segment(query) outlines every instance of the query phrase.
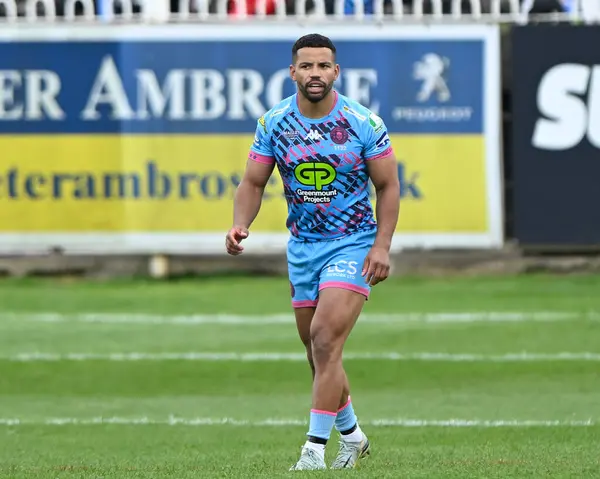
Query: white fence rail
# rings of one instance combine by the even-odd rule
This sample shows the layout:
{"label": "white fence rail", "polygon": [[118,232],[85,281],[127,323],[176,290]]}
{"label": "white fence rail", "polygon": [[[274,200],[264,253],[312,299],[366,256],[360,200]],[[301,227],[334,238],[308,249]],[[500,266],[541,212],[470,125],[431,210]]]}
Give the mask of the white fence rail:
{"label": "white fence rail", "polygon": [[149,23],[182,22],[261,20],[313,21],[322,22],[361,21],[419,23],[426,21],[448,22],[495,22],[526,23],[530,21],[583,21],[589,23],[600,22],[600,0],[372,0],[372,9],[366,8],[364,1],[355,1],[351,12],[346,11],[347,0],[119,0],[0,0],[0,23],[96,22],[140,22]]}

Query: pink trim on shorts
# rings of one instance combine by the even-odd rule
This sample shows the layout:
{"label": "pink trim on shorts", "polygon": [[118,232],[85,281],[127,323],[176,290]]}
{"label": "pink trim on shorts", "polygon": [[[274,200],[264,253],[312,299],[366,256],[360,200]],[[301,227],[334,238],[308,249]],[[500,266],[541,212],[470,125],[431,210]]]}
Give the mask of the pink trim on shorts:
{"label": "pink trim on shorts", "polygon": [[358,293],[362,294],[368,298],[370,293],[369,289],[365,288],[349,283],[342,282],[338,281],[329,281],[320,285],[319,290],[320,291],[326,288],[337,288],[349,290]]}
{"label": "pink trim on shorts", "polygon": [[251,150],[248,156],[249,158],[250,159],[259,163],[271,165],[275,161],[273,157],[259,154],[252,151]]}
{"label": "pink trim on shorts", "polygon": [[323,410],[311,409],[311,412],[319,414],[322,414],[332,416],[337,416],[337,413],[335,412],[327,411]]}
{"label": "pink trim on shorts", "polygon": [[347,403],[345,405],[338,409],[338,413],[342,411],[349,406],[351,402],[351,398],[349,394]]}
{"label": "pink trim on shorts", "polygon": [[318,300],[301,300],[297,301],[292,301],[292,306],[295,308],[312,307],[316,307],[318,303]]}
{"label": "pink trim on shorts", "polygon": [[384,158],[390,156],[393,152],[393,151],[392,147],[388,147],[386,150],[372,157],[366,158],[366,161],[370,161]]}

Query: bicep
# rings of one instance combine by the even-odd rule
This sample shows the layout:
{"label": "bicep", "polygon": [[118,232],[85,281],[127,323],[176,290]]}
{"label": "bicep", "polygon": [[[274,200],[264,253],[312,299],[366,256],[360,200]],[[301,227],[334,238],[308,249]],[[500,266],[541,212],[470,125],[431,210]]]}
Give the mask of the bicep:
{"label": "bicep", "polygon": [[257,161],[248,157],[245,173],[242,181],[247,183],[252,186],[259,188],[265,188],[274,170],[275,162],[271,162]]}
{"label": "bicep", "polygon": [[258,121],[255,133],[254,141],[249,152],[245,173],[242,181],[254,187],[261,188],[265,187],[273,171],[275,164],[275,159],[273,153],[271,144],[264,117],[261,117]]}
{"label": "bicep", "polygon": [[383,157],[366,161],[369,176],[376,190],[382,189],[389,185],[395,185],[399,184],[397,160],[392,150],[388,154]]}

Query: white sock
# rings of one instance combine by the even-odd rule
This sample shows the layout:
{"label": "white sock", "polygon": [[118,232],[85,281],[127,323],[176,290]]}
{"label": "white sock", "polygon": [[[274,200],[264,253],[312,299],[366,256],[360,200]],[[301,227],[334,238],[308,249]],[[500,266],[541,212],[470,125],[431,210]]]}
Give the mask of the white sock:
{"label": "white sock", "polygon": [[363,437],[363,433],[359,425],[357,423],[357,426],[355,430],[351,433],[347,435],[341,435],[342,440],[346,441],[347,442],[358,442],[362,441]]}
{"label": "white sock", "polygon": [[308,441],[306,441],[305,446],[306,447],[311,449],[317,453],[322,459],[324,459],[325,453],[325,445],[323,444],[315,443]]}

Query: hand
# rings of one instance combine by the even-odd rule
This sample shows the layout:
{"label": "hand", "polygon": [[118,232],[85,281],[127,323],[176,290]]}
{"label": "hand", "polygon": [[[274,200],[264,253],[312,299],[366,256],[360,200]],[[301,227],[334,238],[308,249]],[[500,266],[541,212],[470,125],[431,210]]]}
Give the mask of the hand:
{"label": "hand", "polygon": [[383,281],[388,277],[390,269],[389,252],[384,248],[373,246],[366,257],[363,267],[362,274],[365,278],[367,283],[373,286]]}
{"label": "hand", "polygon": [[244,248],[240,244],[242,240],[248,237],[249,233],[248,229],[246,228],[234,226],[234,227],[230,229],[226,236],[226,249],[229,254],[235,256],[241,254]]}

